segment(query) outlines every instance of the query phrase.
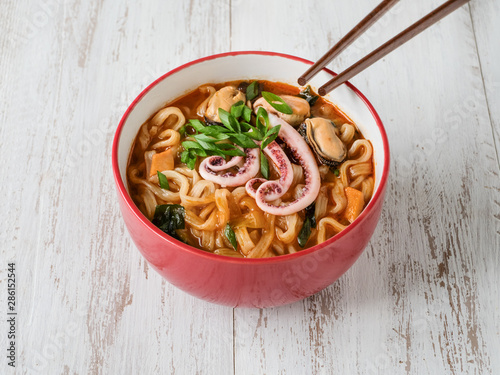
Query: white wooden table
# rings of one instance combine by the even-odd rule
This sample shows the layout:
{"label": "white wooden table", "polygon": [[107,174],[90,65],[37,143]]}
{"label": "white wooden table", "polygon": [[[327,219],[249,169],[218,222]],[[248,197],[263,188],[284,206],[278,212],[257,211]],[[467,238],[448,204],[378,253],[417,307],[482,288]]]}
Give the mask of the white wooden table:
{"label": "white wooden table", "polygon": [[[315,60],[377,4],[379,0],[331,1],[222,0],[218,1],[3,0],[0,28],[0,138],[1,220],[0,235],[0,374],[478,374],[500,374],[500,42],[500,0],[475,0],[352,80],[374,104],[387,128],[392,154],[391,175],[381,221],[367,249],[355,265],[336,283],[313,297],[291,305],[269,309],[232,309],[200,301],[169,285],[149,267],[130,240],[118,209],[109,159],[113,133],[125,108],[148,83],[176,66],[199,57],[232,50],[272,50]],[[441,0],[403,1],[330,66],[338,72],[440,4]],[[16,369],[8,365],[7,263],[16,262]]]}

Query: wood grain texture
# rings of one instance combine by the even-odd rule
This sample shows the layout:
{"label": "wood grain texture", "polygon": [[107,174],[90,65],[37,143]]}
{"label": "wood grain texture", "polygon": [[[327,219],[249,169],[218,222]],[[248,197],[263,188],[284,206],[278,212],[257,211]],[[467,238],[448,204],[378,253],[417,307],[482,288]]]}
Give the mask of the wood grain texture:
{"label": "wood grain texture", "polygon": [[[129,238],[118,210],[111,170],[110,151],[114,131],[125,108],[146,85],[165,72],[192,59],[229,50],[273,50],[316,60],[378,3],[374,0],[344,1],[178,1],[150,2],[126,1],[39,0],[3,2],[0,29],[0,102],[0,157],[2,189],[0,236],[0,348],[7,348],[5,313],[6,262],[16,261],[18,272],[18,366],[14,372],[1,357],[1,374],[488,374],[500,374],[500,111],[498,1],[475,0],[353,79],[374,105],[385,124],[391,145],[392,165],[385,207],[377,231],[359,261],[336,283],[316,295],[298,303],[273,309],[232,309],[209,304],[189,296],[166,283],[145,262]],[[443,2],[436,0],[402,1],[361,38],[328,66],[340,71]]]}
{"label": "wood grain texture", "polygon": [[[235,331],[248,338],[237,342],[235,357],[237,373],[285,373],[296,367],[299,373],[389,373],[393,374],[464,373],[497,373],[500,364],[494,354],[499,347],[498,338],[498,205],[490,203],[498,200],[498,165],[492,157],[495,152],[479,68],[469,10],[465,7],[355,78],[354,82],[375,105],[386,125],[392,149],[392,175],[382,221],[366,252],[350,271],[334,285],[302,303],[270,310],[235,312]],[[325,35],[336,41],[374,5],[363,1],[356,18],[340,21],[353,10],[349,4],[317,2],[316,12],[308,13],[310,3],[297,4],[297,12],[307,15],[298,23],[281,10],[285,6],[283,1],[269,8],[266,23],[273,21],[274,30],[261,30],[261,35],[252,35],[250,42],[258,40],[262,49],[296,50],[299,55],[315,59],[327,48],[320,36]],[[346,50],[345,59],[332,62],[333,69],[344,68],[361,56],[359,50],[369,51],[440,3],[425,1],[398,7],[354,48]],[[296,26],[278,41],[265,36],[285,30],[293,22]],[[255,3],[232,13],[233,24],[238,24],[237,14],[244,16]],[[473,137],[466,129],[474,129]]]}
{"label": "wood grain texture", "polygon": [[471,16],[474,28],[474,33],[484,87],[488,104],[489,115],[492,126],[492,131],[496,142],[497,158],[500,159],[500,108],[498,104],[500,101],[500,69],[497,68],[500,57],[499,39],[500,37],[500,25],[495,19],[495,15],[500,14],[500,1],[473,1],[471,4]]}
{"label": "wood grain texture", "polygon": [[[229,8],[227,2],[217,2],[210,13],[203,12],[202,2],[168,2],[146,7],[139,2],[113,2],[62,1],[53,3],[45,22],[39,22],[34,35],[5,50],[11,54],[1,62],[10,69],[3,85],[4,101],[9,104],[3,114],[1,161],[6,167],[1,171],[8,198],[1,203],[6,220],[4,231],[9,248],[5,258],[16,260],[18,266],[19,310],[18,373],[62,374],[207,373],[229,374],[233,372],[232,310],[198,301],[169,285],[150,269],[130,241],[117,206],[110,162],[110,150],[113,133],[123,112],[136,95],[150,82],[163,73],[189,60],[229,49]],[[44,12],[41,3],[18,2],[11,10],[8,35],[25,35],[24,23],[15,20],[34,19]],[[204,349],[208,347],[217,348],[217,355]],[[8,369],[3,358],[1,374]],[[2,333],[2,349],[7,346]],[[24,139],[23,147],[15,144]],[[210,28],[217,37],[206,32]]]}

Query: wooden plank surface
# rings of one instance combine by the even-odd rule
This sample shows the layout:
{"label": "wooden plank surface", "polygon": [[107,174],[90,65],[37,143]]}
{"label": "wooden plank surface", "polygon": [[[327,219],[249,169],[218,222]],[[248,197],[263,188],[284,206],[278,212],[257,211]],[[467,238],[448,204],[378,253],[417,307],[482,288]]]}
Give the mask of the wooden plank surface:
{"label": "wooden plank surface", "polygon": [[[490,203],[499,197],[498,164],[493,156],[495,151],[475,46],[469,10],[465,7],[353,80],[375,105],[386,125],[392,149],[392,175],[382,221],[365,254],[339,282],[314,297],[292,306],[262,311],[236,311],[235,332],[253,330],[254,334],[236,348],[235,364],[241,373],[287,373],[291,367],[299,368],[301,373],[407,373],[493,373],[500,365],[490,348],[499,348],[498,309],[498,205]],[[356,16],[346,21],[343,16],[354,13],[349,3],[318,3],[318,11],[302,20],[280,40],[268,38],[269,30],[262,30],[260,36],[252,35],[251,41],[259,41],[261,49],[296,50],[303,56],[316,60],[327,48],[321,35],[337,41],[358,20],[374,6],[373,2],[357,2]],[[334,70],[345,67],[439,4],[436,0],[398,6],[352,49],[346,51],[345,58],[332,63]],[[273,18],[276,31],[286,29],[293,20],[284,16]],[[233,24],[238,24],[236,13],[244,18],[253,4],[232,14]],[[286,4],[274,2],[269,14],[277,14]],[[311,4],[302,3],[301,15]],[[466,129],[476,129],[472,138]],[[331,14],[337,14],[338,20],[331,21]],[[284,332],[279,337],[277,345],[276,332]]]}
{"label": "wooden plank surface", "polygon": [[[35,19],[45,12],[42,3],[20,2],[11,7],[7,35],[24,35],[26,25],[36,26],[36,32],[14,46],[3,47],[7,55],[2,58],[3,75],[2,90],[7,107],[2,114],[1,176],[8,199],[2,201],[2,211],[7,219],[1,232],[8,234],[2,260],[14,259],[18,267],[19,332],[17,373],[74,374],[233,373],[233,313],[230,309],[198,301],[169,285],[147,265],[130,241],[118,209],[110,163],[110,152],[113,133],[126,107],[147,84],[163,73],[190,60],[229,49],[229,16],[227,2],[217,2],[209,14],[203,11],[203,2],[171,2],[145,6],[139,2],[114,2],[60,1],[51,6],[46,14],[47,21],[35,24]],[[2,323],[2,349],[7,347]],[[8,370],[3,357],[1,374]],[[211,29],[218,36],[207,35],[205,29]],[[193,31],[188,42],[186,36],[187,29]],[[209,346],[218,352],[205,351]]]}
{"label": "wooden plank surface", "polygon": [[480,70],[487,99],[489,116],[492,126],[492,130],[495,140],[497,156],[500,160],[500,108],[498,104],[500,101],[500,71],[497,67],[500,60],[500,50],[499,46],[500,30],[500,25],[494,17],[500,13],[500,1],[473,1],[471,4],[471,17],[474,28],[474,34],[478,56],[480,63]]}
{"label": "wooden plank surface", "polygon": [[[344,1],[166,1],[162,2],[54,0],[41,2],[5,1],[0,29],[0,100],[0,156],[2,191],[0,290],[0,348],[7,348],[6,296],[7,262],[17,262],[18,323],[17,366],[14,372],[2,357],[0,373],[12,374],[196,374],[500,374],[500,163],[500,136],[499,1],[475,0],[352,80],[376,107],[388,131],[392,157],[391,176],[381,222],[363,256],[338,282],[313,297],[291,305],[270,309],[230,309],[196,300],[168,284],[147,265],[130,240],[118,210],[110,164],[112,134],[125,108],[148,83],[172,68],[196,58],[230,50],[273,50],[316,60],[379,2],[374,0]],[[338,72],[441,3],[437,0],[402,1],[329,67]]]}

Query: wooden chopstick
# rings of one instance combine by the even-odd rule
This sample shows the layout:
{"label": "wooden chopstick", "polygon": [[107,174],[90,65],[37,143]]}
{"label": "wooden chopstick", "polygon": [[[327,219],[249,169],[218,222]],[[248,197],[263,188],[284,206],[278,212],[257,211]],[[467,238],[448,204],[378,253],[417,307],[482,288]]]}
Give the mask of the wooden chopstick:
{"label": "wooden chopstick", "polygon": [[[445,3],[425,16],[384,44],[352,65],[341,73],[337,75],[318,89],[318,94],[323,96],[364,70],[374,63],[404,44],[408,41],[465,4],[471,0],[450,0]],[[314,66],[314,71],[318,72],[332,59],[321,57],[322,63],[315,63],[301,78],[305,76]],[[355,33],[359,36],[361,33]]]}
{"label": "wooden chopstick", "polygon": [[385,14],[392,6],[396,4],[399,0],[384,0],[365,17],[337,43],[314,64],[300,77],[298,79],[299,85],[303,86],[325,66],[337,56]]}
{"label": "wooden chopstick", "polygon": [[449,0],[441,6],[437,8],[381,46],[366,56],[355,63],[322,86],[318,90],[319,95],[325,95],[334,89],[347,81],[374,63],[405,43],[420,33],[446,16],[466,3],[471,0]]}

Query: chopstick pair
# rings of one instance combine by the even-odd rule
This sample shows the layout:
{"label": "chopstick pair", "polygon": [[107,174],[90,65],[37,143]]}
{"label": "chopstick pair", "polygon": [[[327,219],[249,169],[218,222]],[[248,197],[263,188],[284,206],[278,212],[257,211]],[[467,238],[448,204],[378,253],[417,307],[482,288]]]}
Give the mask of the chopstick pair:
{"label": "chopstick pair", "polygon": [[[355,63],[319,88],[317,94],[323,96],[350,79],[377,61],[402,45],[466,3],[471,0],[449,0],[376,49]],[[303,86],[314,76],[345,49],[387,12],[390,8],[396,4],[399,0],[384,0],[348,33],[333,47],[303,74],[298,80],[299,85]]]}

